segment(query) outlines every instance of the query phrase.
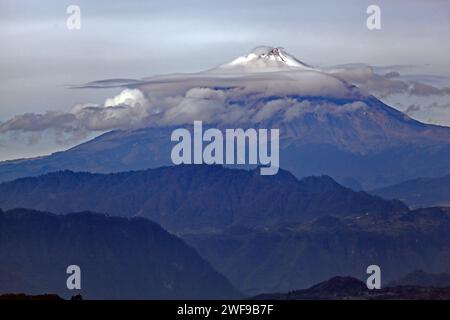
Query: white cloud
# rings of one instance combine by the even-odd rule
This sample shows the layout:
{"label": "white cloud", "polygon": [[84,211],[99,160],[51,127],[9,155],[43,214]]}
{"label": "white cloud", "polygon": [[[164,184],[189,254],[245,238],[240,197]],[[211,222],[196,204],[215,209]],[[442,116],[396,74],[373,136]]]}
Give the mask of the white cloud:
{"label": "white cloud", "polygon": [[[314,113],[319,116],[332,112],[338,113],[355,111],[368,106],[363,102],[370,93],[382,99],[405,95],[421,97],[439,97],[444,100],[449,98],[450,90],[443,78],[414,77],[410,75],[403,77],[400,73],[406,69],[400,66],[387,68],[374,68],[366,65],[358,64],[318,69],[301,65],[297,68],[290,66],[284,68],[281,62],[277,61],[277,71],[264,72],[242,71],[240,65],[235,70],[233,64],[229,64],[225,71],[223,66],[200,73],[156,76],[142,80],[124,79],[102,80],[85,84],[89,88],[101,88],[114,86],[125,87],[119,94],[105,100],[104,104],[77,104],[68,113],[51,111],[41,114],[28,113],[16,116],[0,124],[0,133],[13,132],[33,132],[53,131],[67,135],[82,136],[89,132],[99,132],[117,129],[130,129],[142,127],[159,127],[191,124],[195,120],[201,120],[206,124],[228,125],[233,124],[257,124],[276,117],[280,121],[288,122],[307,113]],[[422,108],[413,106],[404,110],[411,115]],[[261,65],[264,69],[264,64],[256,63],[253,67]]]}

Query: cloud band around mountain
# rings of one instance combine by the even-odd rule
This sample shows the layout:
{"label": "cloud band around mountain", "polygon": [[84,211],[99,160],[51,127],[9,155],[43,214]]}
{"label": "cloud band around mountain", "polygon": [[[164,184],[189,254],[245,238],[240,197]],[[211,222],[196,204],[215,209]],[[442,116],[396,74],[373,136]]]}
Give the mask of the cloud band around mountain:
{"label": "cloud band around mountain", "polygon": [[[62,132],[67,135],[82,135],[87,132],[99,132],[117,129],[132,129],[142,127],[159,127],[191,124],[195,120],[201,120],[206,123],[224,125],[252,124],[264,121],[281,112],[284,121],[289,121],[294,117],[307,112],[340,112],[364,105],[353,103],[371,94],[384,98],[395,95],[405,95],[421,97],[434,97],[450,96],[450,87],[444,85],[449,78],[440,79],[441,86],[431,84],[432,77],[403,77],[400,73],[402,67],[382,68],[375,68],[365,65],[344,65],[344,66],[315,69],[308,67],[298,71],[294,69],[268,72],[235,72],[218,68],[199,73],[157,76],[140,80],[128,79],[112,79],[91,82],[74,88],[110,88],[115,87],[124,89],[117,95],[108,99],[102,104],[80,104],[73,107],[69,112],[49,111],[41,114],[29,113],[18,115],[0,124],[0,133],[16,132],[37,133],[47,131]],[[325,108],[321,111],[314,107],[318,96],[337,101],[344,101],[345,107]],[[409,114],[419,110],[420,106],[413,105],[405,111]],[[433,103],[438,106],[443,104]]]}

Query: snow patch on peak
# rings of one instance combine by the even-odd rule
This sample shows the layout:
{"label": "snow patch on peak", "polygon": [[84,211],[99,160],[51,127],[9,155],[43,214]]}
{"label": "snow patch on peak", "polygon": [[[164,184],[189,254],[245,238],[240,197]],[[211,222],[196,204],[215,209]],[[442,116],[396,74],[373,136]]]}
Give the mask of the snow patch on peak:
{"label": "snow patch on peak", "polygon": [[299,60],[285,51],[282,47],[258,46],[245,56],[241,56],[226,64],[220,66],[212,71],[225,72],[268,72],[304,69],[305,70],[314,70],[314,68]]}

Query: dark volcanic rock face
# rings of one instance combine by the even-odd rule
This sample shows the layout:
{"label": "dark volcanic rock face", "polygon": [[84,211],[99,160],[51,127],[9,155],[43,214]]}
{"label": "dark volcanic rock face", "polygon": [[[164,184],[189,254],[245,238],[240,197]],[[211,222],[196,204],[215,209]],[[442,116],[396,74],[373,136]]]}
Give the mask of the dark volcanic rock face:
{"label": "dark volcanic rock face", "polygon": [[[0,293],[22,293],[33,294],[54,293],[64,297],[69,297],[75,294],[82,294],[83,298],[92,299],[205,299],[235,298],[240,296],[225,278],[219,274],[189,246],[154,223],[142,218],[128,219],[89,213],[58,215],[21,209],[4,212],[0,211]],[[74,264],[81,267],[81,290],[69,291],[66,286],[66,267]]]}

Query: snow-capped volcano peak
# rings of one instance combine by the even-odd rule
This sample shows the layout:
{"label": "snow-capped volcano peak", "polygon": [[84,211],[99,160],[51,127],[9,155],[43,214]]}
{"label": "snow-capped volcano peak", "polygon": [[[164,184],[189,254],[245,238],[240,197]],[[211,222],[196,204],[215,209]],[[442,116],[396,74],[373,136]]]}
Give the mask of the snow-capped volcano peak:
{"label": "snow-capped volcano peak", "polygon": [[304,63],[288,53],[281,47],[260,46],[255,48],[252,52],[245,56],[241,56],[226,64],[220,66],[213,71],[238,72],[269,72],[287,70],[291,69],[296,70],[301,69],[310,70],[314,68]]}

